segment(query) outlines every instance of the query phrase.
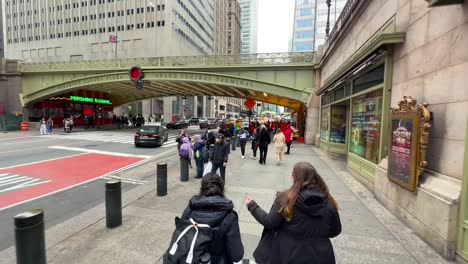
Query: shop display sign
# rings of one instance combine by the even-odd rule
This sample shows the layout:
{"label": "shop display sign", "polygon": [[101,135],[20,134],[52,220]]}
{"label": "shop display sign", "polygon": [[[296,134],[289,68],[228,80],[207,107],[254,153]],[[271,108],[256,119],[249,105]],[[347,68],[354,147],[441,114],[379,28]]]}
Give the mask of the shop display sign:
{"label": "shop display sign", "polygon": [[113,103],[110,102],[110,100],[104,99],[93,98],[77,96],[70,96],[70,98],[68,98],[72,101],[81,102],[92,103],[101,104],[105,104],[109,105]]}
{"label": "shop display sign", "polygon": [[391,108],[389,130],[390,128],[389,142],[388,165],[388,176],[390,180],[413,192],[417,189],[418,179],[424,169],[427,165],[425,158],[429,134],[428,131],[430,127],[430,113],[427,107],[428,104],[417,105],[417,101],[413,99],[409,96],[405,96],[403,100],[399,102],[399,108]]}

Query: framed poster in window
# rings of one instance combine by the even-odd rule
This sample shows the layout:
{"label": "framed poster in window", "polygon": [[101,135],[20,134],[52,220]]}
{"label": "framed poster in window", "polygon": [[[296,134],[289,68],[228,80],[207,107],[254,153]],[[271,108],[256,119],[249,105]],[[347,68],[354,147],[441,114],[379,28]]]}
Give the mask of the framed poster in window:
{"label": "framed poster in window", "polygon": [[390,180],[413,192],[417,189],[418,179],[427,164],[425,160],[425,155],[428,139],[428,131],[430,127],[430,114],[426,104],[420,105],[416,105],[417,102],[410,97],[405,97],[399,104],[399,108],[391,108],[389,129],[390,129],[388,146],[388,176]]}

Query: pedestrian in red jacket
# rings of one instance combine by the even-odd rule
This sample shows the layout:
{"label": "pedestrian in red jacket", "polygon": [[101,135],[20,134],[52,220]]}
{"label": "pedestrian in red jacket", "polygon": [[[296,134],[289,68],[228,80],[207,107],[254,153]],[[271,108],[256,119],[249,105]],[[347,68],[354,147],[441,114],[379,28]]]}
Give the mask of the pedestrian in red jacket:
{"label": "pedestrian in red jacket", "polygon": [[291,154],[290,153],[290,148],[292,144],[292,141],[293,131],[290,124],[288,124],[284,132],[283,133],[285,137],[285,142],[287,147],[287,151],[284,153],[287,155]]}

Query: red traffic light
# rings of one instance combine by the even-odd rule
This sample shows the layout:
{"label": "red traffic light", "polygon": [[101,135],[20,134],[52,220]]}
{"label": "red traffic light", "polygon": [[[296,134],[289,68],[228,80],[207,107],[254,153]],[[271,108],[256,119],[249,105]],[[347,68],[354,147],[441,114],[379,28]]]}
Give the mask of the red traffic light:
{"label": "red traffic light", "polygon": [[129,74],[132,81],[138,81],[142,79],[143,78],[143,74],[142,69],[138,66],[133,66],[130,70]]}

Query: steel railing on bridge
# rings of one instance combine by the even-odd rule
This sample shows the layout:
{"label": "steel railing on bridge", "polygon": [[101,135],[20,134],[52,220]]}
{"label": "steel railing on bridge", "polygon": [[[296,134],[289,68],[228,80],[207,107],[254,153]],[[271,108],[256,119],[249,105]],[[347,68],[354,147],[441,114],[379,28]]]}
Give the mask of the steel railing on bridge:
{"label": "steel railing on bridge", "polygon": [[93,69],[102,70],[127,69],[134,65],[138,65],[142,67],[184,67],[184,66],[191,67],[231,66],[280,65],[301,65],[308,64],[313,65],[315,62],[315,52],[302,52],[300,53],[267,53],[251,54],[229,55],[211,55],[189,56],[156,57],[154,58],[128,58],[118,59],[96,60],[67,61],[45,62],[21,62],[18,66],[20,72],[34,72],[63,71],[88,70]]}

